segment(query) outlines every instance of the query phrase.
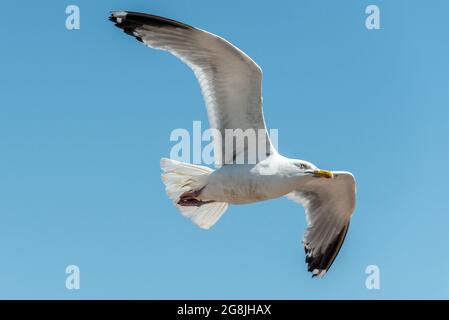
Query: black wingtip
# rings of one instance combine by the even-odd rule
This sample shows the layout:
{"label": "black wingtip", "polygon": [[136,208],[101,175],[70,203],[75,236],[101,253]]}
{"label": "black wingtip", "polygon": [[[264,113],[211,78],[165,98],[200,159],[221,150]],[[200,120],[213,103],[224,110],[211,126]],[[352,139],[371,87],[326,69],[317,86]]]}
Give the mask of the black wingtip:
{"label": "black wingtip", "polygon": [[123,30],[125,33],[134,37],[140,42],[144,42],[142,37],[139,33],[137,29],[143,26],[150,26],[160,28],[174,28],[189,29],[193,29],[193,27],[183,23],[170,19],[153,15],[135,12],[121,11],[112,11],[108,19],[113,22],[115,26]]}
{"label": "black wingtip", "polygon": [[[341,248],[348,231],[349,227],[349,221],[348,223],[341,232],[337,235],[332,243],[330,243],[324,252],[320,254],[314,254],[308,249],[306,245],[304,246],[306,253],[306,260],[308,271],[313,273],[312,278],[318,276],[323,272],[325,273],[329,270],[333,263]],[[317,269],[318,273],[315,273],[316,271]]]}
{"label": "black wingtip", "polygon": [[[119,28],[126,27],[126,26],[135,28],[145,25],[156,27],[171,27],[185,29],[193,29],[193,27],[178,21],[163,17],[159,16],[136,12],[122,11],[112,11],[109,20],[115,23]],[[117,19],[120,18],[120,21]]]}

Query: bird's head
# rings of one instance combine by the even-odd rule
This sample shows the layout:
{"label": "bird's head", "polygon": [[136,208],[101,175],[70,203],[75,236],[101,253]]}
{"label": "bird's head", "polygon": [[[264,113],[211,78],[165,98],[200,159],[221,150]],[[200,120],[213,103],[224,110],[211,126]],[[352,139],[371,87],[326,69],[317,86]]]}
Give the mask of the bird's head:
{"label": "bird's head", "polygon": [[311,163],[303,160],[292,160],[292,163],[298,175],[305,176],[320,177],[329,178],[333,178],[334,176],[332,172],[333,171],[319,169],[318,167]]}

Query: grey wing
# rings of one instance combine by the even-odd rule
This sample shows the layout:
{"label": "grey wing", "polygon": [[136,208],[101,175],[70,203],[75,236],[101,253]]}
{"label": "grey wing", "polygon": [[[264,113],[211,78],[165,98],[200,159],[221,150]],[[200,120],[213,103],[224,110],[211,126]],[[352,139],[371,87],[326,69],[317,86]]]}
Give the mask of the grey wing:
{"label": "grey wing", "polygon": [[[237,157],[247,157],[249,152],[255,152],[248,143],[228,145],[227,150],[224,141],[226,129],[256,130],[256,146],[263,146],[262,152],[256,152],[256,162],[264,159],[274,151],[266,130],[262,109],[262,72],[258,65],[247,55],[227,41],[213,34],[170,19],[141,13],[129,12],[113,12],[110,18],[116,25],[148,46],[154,48],[168,51],[180,59],[192,69],[199,82],[206,105],[211,128],[218,130],[214,133],[215,149],[215,161],[217,166],[234,162]],[[233,139],[225,139],[229,144]],[[259,135],[258,131],[264,133]]]}
{"label": "grey wing", "polygon": [[287,197],[305,206],[307,225],[307,229],[304,236],[303,242],[306,253],[306,262],[308,266],[308,271],[312,272],[314,276],[322,277],[328,271],[339,252],[344,240],[349,227],[350,219],[355,207],[356,184],[352,174],[348,172],[334,172],[334,179],[314,179],[309,183],[287,195]]}

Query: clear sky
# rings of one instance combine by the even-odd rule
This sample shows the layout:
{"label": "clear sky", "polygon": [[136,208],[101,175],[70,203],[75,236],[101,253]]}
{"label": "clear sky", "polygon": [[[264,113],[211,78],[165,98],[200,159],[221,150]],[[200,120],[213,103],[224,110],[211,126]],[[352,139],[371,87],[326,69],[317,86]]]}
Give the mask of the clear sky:
{"label": "clear sky", "polygon": [[[10,1],[2,2],[0,80],[0,298],[192,298],[340,299],[449,298],[449,147],[449,26],[447,18],[448,0],[367,1],[311,1],[172,0],[154,1],[132,0]],[[176,19],[220,35],[241,48],[264,69],[264,107],[268,127],[279,129],[279,149],[285,156],[306,159],[323,168],[353,171],[358,183],[358,202],[346,241],[330,272],[322,280],[312,279],[305,266],[300,242],[305,226],[303,208],[285,198],[244,206],[232,206],[211,231],[200,230],[179,214],[166,195],[160,177],[159,158],[168,156],[174,144],[168,137],[174,128],[192,129],[192,120],[208,121],[199,88],[190,69],[168,53],[151,50],[121,32],[106,19],[112,9],[147,12]],[[365,26],[365,7],[371,3],[380,6],[381,30],[368,30]],[[65,8],[74,3],[81,9],[81,30],[65,29]],[[67,290],[65,268],[73,264],[81,268],[81,290]],[[380,269],[380,290],[365,289],[365,267],[376,264]]]}

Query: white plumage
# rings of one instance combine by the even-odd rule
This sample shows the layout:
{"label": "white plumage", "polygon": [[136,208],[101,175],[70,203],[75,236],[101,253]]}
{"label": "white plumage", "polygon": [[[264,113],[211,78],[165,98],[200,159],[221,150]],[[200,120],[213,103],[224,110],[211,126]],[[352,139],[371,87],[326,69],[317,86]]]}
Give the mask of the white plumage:
{"label": "white plumage", "polygon": [[[186,63],[193,71],[198,79],[207,109],[210,125],[218,133],[214,136],[217,170],[167,159],[161,159],[162,177],[168,195],[182,214],[201,228],[208,229],[218,221],[230,204],[245,204],[285,196],[305,206],[308,226],[303,240],[308,268],[312,275],[322,277],[330,267],[339,251],[349,226],[349,221],[355,207],[355,181],[353,175],[347,172],[332,172],[318,169],[315,165],[306,161],[286,158],[276,151],[269,139],[262,110],[262,70],[250,57],[227,41],[213,34],[170,19],[135,12],[113,12],[110,18],[117,26],[149,47],[168,51]],[[257,132],[255,143],[234,144],[234,140],[227,139],[226,130],[250,130]],[[245,163],[238,165],[236,159],[246,159]]]}

